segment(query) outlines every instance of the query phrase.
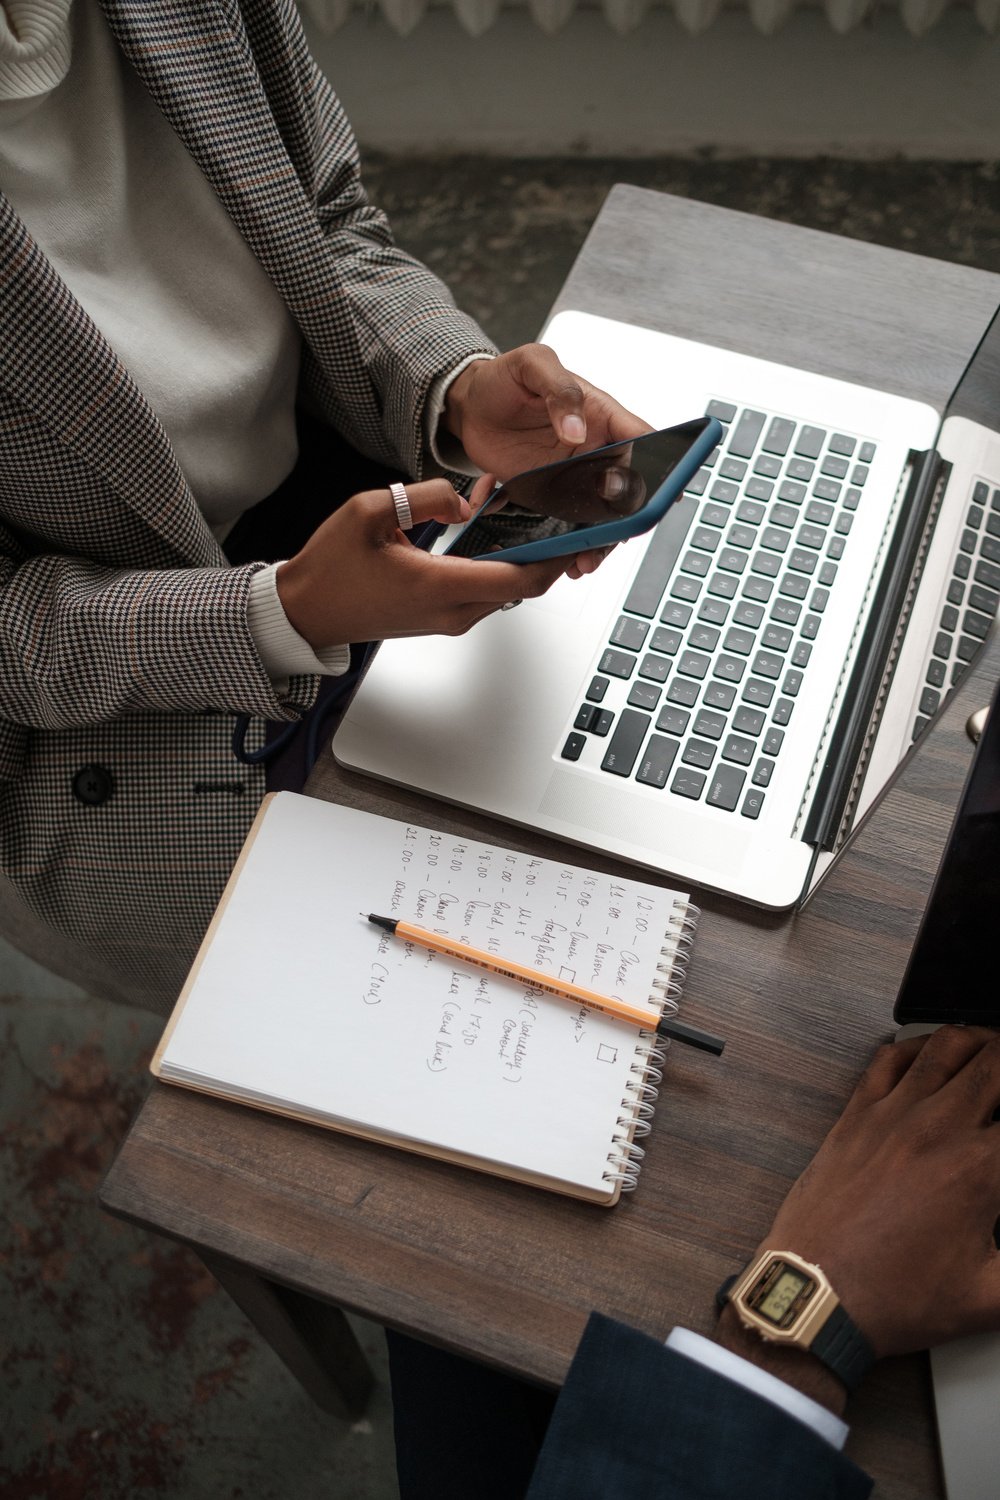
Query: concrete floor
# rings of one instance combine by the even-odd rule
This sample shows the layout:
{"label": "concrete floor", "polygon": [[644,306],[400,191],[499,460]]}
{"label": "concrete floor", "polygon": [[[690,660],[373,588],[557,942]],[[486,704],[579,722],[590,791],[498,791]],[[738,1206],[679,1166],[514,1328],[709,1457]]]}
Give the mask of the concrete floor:
{"label": "concrete floor", "polygon": [[[148,1013],[87,995],[0,945],[0,1364],[0,1492],[6,1500],[289,1500],[395,1500],[390,1407],[383,1379],[365,1420],[347,1425],[318,1412],[190,1253],[108,1219],[95,1205],[95,1192],[147,1084],[146,1066],[162,1023]],[[504,346],[534,336],[610,184],[623,180],[1000,271],[1000,208],[996,164],[753,160],[736,163],[703,158],[659,161],[446,159],[413,161],[372,158],[368,175],[374,195],[391,210],[399,239],[447,277],[458,298]],[[375,1365],[384,1366],[379,1330],[358,1325]]]}

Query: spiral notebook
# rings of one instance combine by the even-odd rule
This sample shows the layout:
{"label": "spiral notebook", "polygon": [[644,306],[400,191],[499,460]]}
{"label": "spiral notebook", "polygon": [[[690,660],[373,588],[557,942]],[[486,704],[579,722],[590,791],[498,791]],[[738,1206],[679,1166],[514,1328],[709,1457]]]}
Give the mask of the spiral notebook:
{"label": "spiral notebook", "polygon": [[282,791],[266,797],[150,1067],[160,1080],[609,1206],[637,1182],[663,1060],[664,1042],[636,1026],[400,940],[366,922],[366,913],[381,912],[634,1004],[676,1012],[698,914],[685,894]]}

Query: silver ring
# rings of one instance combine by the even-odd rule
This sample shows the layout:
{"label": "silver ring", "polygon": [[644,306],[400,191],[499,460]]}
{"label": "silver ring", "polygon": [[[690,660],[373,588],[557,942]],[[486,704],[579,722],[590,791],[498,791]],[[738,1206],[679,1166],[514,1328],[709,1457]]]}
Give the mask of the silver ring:
{"label": "silver ring", "polygon": [[501,607],[501,611],[509,611],[519,606],[523,602],[520,598],[516,600],[505,602]]}
{"label": "silver ring", "polygon": [[394,505],[397,520],[400,530],[407,531],[412,529],[414,523],[406,490],[403,484],[396,482],[389,486]]}

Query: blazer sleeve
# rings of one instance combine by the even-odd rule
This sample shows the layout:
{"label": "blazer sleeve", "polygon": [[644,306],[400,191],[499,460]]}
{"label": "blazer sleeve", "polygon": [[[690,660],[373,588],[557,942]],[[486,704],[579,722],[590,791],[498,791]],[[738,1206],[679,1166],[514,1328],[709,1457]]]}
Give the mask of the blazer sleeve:
{"label": "blazer sleeve", "polygon": [[342,103],[310,52],[297,5],[291,0],[241,0],[244,18],[278,129],[312,206],[327,250],[325,301],[328,327],[336,343],[327,349],[323,337],[307,337],[303,358],[303,391],[356,448],[401,467],[415,478],[435,469],[425,430],[428,396],[434,382],[476,356],[493,357],[497,348],[473,318],[458,308],[446,283],[396,243],[388,217],[369,197],[362,177],[359,148]]}
{"label": "blazer sleeve", "polygon": [[62,729],[105,722],[133,713],[222,711],[279,719],[298,719],[314,700],[318,678],[293,677],[280,701],[257,650],[247,618],[251,578],[258,565],[229,568],[115,569],[77,557],[46,555],[26,558],[4,555],[0,528],[0,719],[29,728]]}
{"label": "blazer sleeve", "polygon": [[589,1322],[558,1401],[526,1500],[703,1500],[853,1500],[864,1500],[872,1490],[872,1479],[811,1429],[763,1398],[643,1334],[594,1313]]}

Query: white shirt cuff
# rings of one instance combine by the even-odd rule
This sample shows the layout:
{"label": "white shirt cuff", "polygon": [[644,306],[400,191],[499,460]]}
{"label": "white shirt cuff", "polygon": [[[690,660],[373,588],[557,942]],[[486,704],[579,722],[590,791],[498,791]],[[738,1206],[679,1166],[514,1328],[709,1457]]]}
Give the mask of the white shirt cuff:
{"label": "white shirt cuff", "polygon": [[425,442],[438,466],[477,478],[482,471],[471,462],[458,440],[441,425],[447,392],[451,384],[463,370],[476,361],[495,358],[480,351],[467,357],[458,365],[437,378],[430,387],[425,408]]}
{"label": "white shirt cuff", "polygon": [[342,675],[350,665],[349,645],[336,645],[315,653],[308,643],[290,624],[281,603],[276,584],[276,572],[279,562],[253,573],[248,606],[248,623],[256,648],[276,690],[292,675]]}
{"label": "white shirt cuff", "polygon": [[666,1346],[756,1393],[811,1428],[838,1450],[843,1449],[849,1430],[848,1425],[826,1408],[789,1384],[711,1340],[684,1328],[675,1328],[666,1340]]}

